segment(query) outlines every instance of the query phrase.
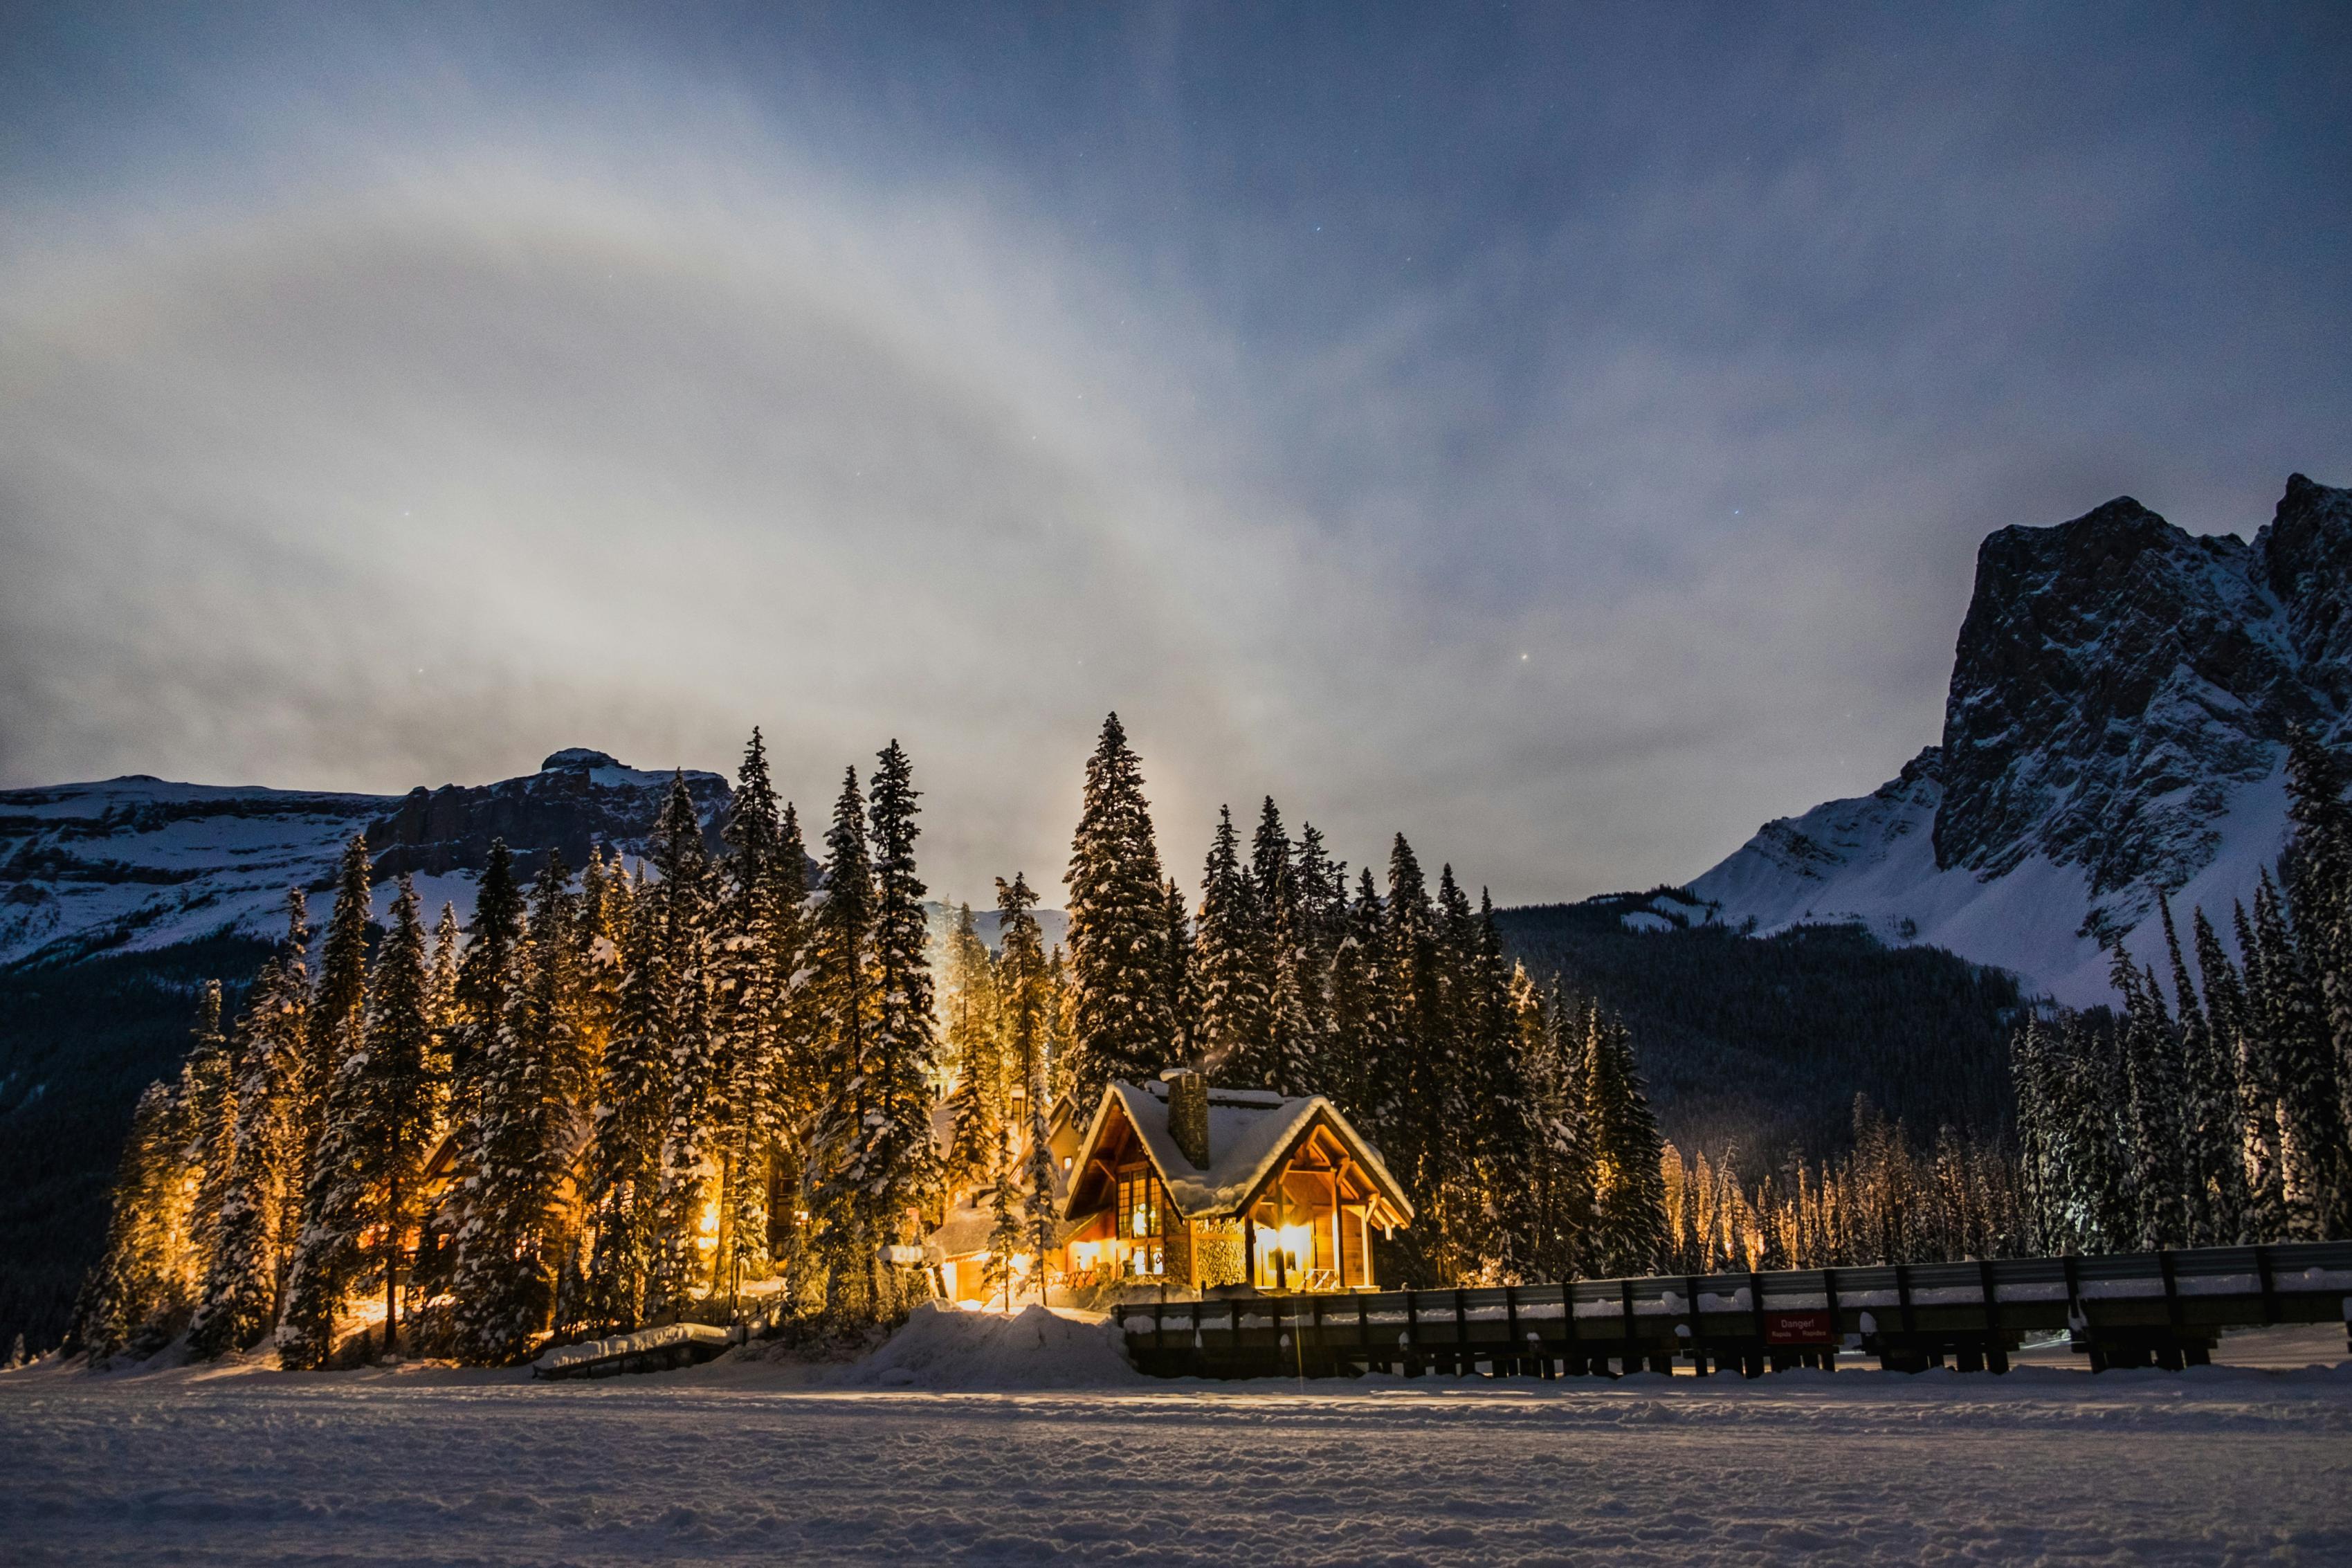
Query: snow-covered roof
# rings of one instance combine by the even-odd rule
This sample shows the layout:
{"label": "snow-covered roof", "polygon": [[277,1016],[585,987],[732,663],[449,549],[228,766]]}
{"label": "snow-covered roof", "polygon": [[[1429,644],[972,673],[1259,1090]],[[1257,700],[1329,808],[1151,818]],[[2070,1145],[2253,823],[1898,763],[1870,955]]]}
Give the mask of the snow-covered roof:
{"label": "snow-covered roof", "polygon": [[[1165,1085],[1108,1084],[1072,1166],[1073,1174],[1085,1171],[1117,1112],[1134,1130],[1172,1205],[1189,1219],[1215,1219],[1236,1215],[1257,1194],[1278,1164],[1318,1121],[1330,1129],[1398,1212],[1409,1220],[1414,1209],[1377,1151],[1328,1100],[1319,1095],[1286,1098],[1270,1091],[1211,1088],[1207,1092],[1211,1166],[1205,1171],[1192,1164],[1176,1144],[1169,1129]],[[1080,1185],[1074,1178],[1062,1203],[1066,1215]]]}

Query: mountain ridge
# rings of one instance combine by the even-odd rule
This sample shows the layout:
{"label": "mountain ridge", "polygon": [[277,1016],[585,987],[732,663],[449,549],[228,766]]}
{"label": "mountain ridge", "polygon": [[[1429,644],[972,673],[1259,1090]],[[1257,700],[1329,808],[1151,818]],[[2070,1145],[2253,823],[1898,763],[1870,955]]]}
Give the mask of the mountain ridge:
{"label": "mountain ridge", "polygon": [[2284,748],[2294,727],[2308,726],[2339,751],[2352,689],[2352,493],[2296,474],[2255,539],[2190,535],[2126,496],[2063,523],[1998,529],[1980,545],[1971,601],[1958,635],[1942,735],[1878,790],[1768,823],[1741,847],[1687,885],[1726,920],[1767,932],[1830,921],[1860,924],[1888,943],[1927,942],[2008,969],[2065,1003],[2105,1000],[2106,946],[2120,939],[2143,962],[2156,955],[2158,900],[2217,910],[2251,893],[2257,873],[2284,844]]}

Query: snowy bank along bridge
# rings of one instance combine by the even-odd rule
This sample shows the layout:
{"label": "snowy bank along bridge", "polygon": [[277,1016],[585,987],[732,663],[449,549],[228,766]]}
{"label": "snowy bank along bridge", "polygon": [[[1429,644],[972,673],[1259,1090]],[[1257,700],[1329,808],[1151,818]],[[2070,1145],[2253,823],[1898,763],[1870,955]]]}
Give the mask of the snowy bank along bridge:
{"label": "snowy bank along bridge", "polygon": [[1834,1367],[1840,1352],[1875,1355],[1887,1369],[2008,1370],[2009,1354],[2028,1338],[2066,1333],[2092,1368],[2203,1365],[2224,1328],[2344,1321],[2352,1350],[2352,1242],[2322,1242],[2116,1255],[1579,1281],[1566,1285],[1318,1294],[1238,1293],[1190,1301],[1128,1301],[1116,1313],[1137,1367],[1165,1376],[1330,1376],[1365,1373],[1550,1376],[1673,1370],[1679,1357],[1700,1373]]}

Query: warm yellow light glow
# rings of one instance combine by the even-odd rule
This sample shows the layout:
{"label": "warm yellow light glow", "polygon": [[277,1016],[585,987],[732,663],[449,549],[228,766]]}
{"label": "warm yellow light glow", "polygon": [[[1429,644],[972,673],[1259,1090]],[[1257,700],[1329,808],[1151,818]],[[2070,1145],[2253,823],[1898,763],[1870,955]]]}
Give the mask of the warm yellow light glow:
{"label": "warm yellow light glow", "polygon": [[1069,1248],[1069,1256],[1072,1268],[1076,1269],[1086,1269],[1094,1268],[1099,1263],[1102,1243],[1094,1241],[1073,1242]]}
{"label": "warm yellow light glow", "polygon": [[699,1245],[707,1248],[715,1247],[719,1226],[719,1205],[714,1199],[702,1209],[697,1226]]}
{"label": "warm yellow light glow", "polygon": [[1311,1257],[1311,1228],[1302,1223],[1279,1226],[1276,1232],[1277,1246],[1280,1250],[1291,1256],[1295,1262],[1302,1263]]}

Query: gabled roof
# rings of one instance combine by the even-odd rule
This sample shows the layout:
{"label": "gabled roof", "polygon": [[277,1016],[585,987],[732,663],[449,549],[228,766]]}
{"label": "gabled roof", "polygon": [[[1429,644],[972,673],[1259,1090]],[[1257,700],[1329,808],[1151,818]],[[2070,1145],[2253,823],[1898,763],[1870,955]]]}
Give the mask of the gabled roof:
{"label": "gabled roof", "polygon": [[1234,1215],[1255,1199],[1277,1165],[1318,1121],[1328,1128],[1397,1212],[1410,1221],[1414,1208],[1374,1148],[1328,1100],[1319,1095],[1288,1098],[1269,1091],[1212,1089],[1207,1092],[1211,1169],[1200,1170],[1178,1149],[1169,1130],[1165,1087],[1115,1081],[1107,1086],[1071,1167],[1072,1176],[1061,1203],[1066,1216],[1080,1184],[1077,1181],[1112,1123],[1114,1111],[1134,1130],[1171,1204],[1189,1219],[1216,1219]]}

